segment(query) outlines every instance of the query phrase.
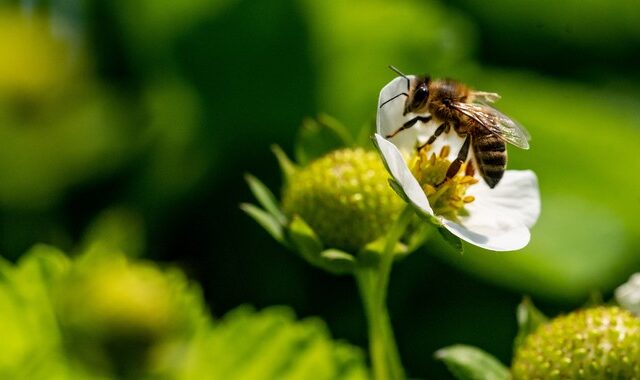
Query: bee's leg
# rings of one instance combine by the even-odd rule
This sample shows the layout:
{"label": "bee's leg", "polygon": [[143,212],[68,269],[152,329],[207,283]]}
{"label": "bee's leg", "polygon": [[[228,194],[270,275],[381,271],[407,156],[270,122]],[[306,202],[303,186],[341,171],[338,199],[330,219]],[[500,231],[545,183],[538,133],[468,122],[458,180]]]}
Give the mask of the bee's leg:
{"label": "bee's leg", "polygon": [[449,129],[447,123],[443,123],[435,130],[433,134],[427,141],[427,142],[417,147],[417,150],[420,150],[427,145],[433,144],[433,143],[439,135],[443,133],[446,129]]}
{"label": "bee's leg", "polygon": [[387,135],[386,138],[390,138],[394,136],[398,133],[404,130],[412,127],[419,121],[425,123],[430,121],[431,120],[431,116],[418,116],[414,118],[409,120],[403,124],[400,128],[391,134]]}
{"label": "bee's leg", "polygon": [[461,166],[465,161],[468,155],[471,140],[471,136],[472,135],[468,134],[459,152],[457,157],[450,165],[445,176],[445,180],[454,177],[459,171]]}

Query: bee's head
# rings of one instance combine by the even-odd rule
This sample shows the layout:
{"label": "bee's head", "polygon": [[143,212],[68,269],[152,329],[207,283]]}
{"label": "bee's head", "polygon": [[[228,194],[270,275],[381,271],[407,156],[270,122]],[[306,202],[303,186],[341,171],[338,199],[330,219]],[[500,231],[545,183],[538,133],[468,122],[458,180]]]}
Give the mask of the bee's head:
{"label": "bee's head", "polygon": [[429,96],[429,88],[431,81],[429,77],[425,75],[414,79],[412,84],[412,80],[393,66],[388,67],[406,80],[407,90],[404,92],[399,93],[383,102],[378,108],[381,108],[388,103],[401,96],[405,96],[406,98],[403,112],[403,116],[411,112],[421,112],[426,110],[426,106]]}
{"label": "bee's head", "polygon": [[411,112],[420,112],[426,109],[426,105],[429,97],[429,90],[430,78],[426,76],[416,78],[415,85],[406,100],[403,116]]}

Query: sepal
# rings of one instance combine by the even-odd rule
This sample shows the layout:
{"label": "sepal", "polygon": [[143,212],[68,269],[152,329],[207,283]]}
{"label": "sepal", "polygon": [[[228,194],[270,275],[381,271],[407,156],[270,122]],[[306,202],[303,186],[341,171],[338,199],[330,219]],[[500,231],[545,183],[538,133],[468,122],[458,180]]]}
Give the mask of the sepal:
{"label": "sepal", "polygon": [[517,313],[518,333],[514,342],[514,351],[516,351],[525,341],[528,335],[532,333],[538,329],[538,327],[546,323],[548,319],[543,313],[536,308],[530,298],[525,297],[517,308]]}
{"label": "sepal", "polygon": [[271,149],[277,160],[283,176],[284,182],[287,182],[292,175],[296,172],[298,168],[296,164],[293,163],[280,146],[276,145],[272,145]]}
{"label": "sepal", "polygon": [[244,203],[239,206],[243,211],[253,219],[261,226],[277,241],[285,246],[289,245],[285,236],[284,227],[273,215],[249,203]]}
{"label": "sepal", "polygon": [[246,174],[245,179],[248,184],[251,191],[254,196],[265,210],[272,215],[277,222],[282,225],[286,224],[287,219],[284,214],[280,209],[276,198],[272,192],[257,178],[250,174]]}
{"label": "sepal", "polygon": [[509,369],[493,356],[478,348],[465,345],[454,345],[438,350],[435,354],[436,359],[443,361],[454,377],[460,380],[507,380],[511,378]]}
{"label": "sepal", "polygon": [[337,120],[327,115],[323,114],[316,119],[305,119],[300,129],[295,147],[295,158],[298,163],[304,166],[315,159],[335,150],[352,145],[353,140],[345,126]]}
{"label": "sepal", "polygon": [[288,232],[290,241],[295,251],[299,253],[306,261],[315,266],[328,271],[334,274],[343,274],[352,272],[356,261],[354,256],[346,252],[335,249],[329,249],[325,250],[322,243],[315,232],[303,219],[298,216],[294,216],[289,226]]}
{"label": "sepal", "polygon": [[438,231],[443,238],[449,245],[452,248],[457,252],[461,254],[463,253],[463,248],[461,239],[456,236],[449,231],[449,230],[444,227],[440,227],[439,226]]}

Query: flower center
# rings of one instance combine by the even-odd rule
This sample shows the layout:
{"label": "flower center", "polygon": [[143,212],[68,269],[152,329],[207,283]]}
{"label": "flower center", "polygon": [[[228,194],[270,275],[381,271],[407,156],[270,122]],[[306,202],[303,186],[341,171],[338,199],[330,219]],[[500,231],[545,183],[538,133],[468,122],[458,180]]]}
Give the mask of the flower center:
{"label": "flower center", "polygon": [[409,167],[412,173],[418,181],[428,198],[430,204],[436,215],[440,215],[450,220],[458,221],[458,216],[466,215],[465,205],[474,201],[474,197],[465,195],[468,188],[479,181],[475,177],[475,171],[471,161],[463,163],[457,173],[451,178],[446,179],[446,174],[451,164],[448,158],[451,148],[447,145],[443,146],[439,154],[431,152],[431,145],[424,145],[409,162]]}

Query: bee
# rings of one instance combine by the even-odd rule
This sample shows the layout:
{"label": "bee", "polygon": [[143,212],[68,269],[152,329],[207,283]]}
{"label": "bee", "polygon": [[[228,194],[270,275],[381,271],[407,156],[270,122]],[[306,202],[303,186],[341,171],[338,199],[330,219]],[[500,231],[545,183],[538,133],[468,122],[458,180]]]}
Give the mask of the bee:
{"label": "bee", "polygon": [[490,105],[501,97],[498,94],[473,90],[464,84],[450,79],[432,79],[428,76],[417,77],[413,82],[393,66],[389,67],[407,80],[407,92],[401,93],[382,103],[380,108],[390,101],[400,96],[406,96],[403,112],[403,116],[411,113],[419,115],[404,123],[398,130],[385,137],[390,138],[402,131],[412,127],[418,122],[436,121],[438,126],[431,137],[419,149],[428,144],[432,144],[438,136],[453,129],[459,136],[465,138],[456,158],[448,168],[444,181],[455,176],[467,158],[471,146],[480,175],[490,188],[494,188],[502,178],[507,164],[506,142],[523,149],[529,149],[530,134],[524,127],[503,114]]}

